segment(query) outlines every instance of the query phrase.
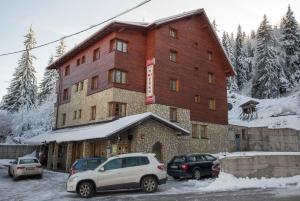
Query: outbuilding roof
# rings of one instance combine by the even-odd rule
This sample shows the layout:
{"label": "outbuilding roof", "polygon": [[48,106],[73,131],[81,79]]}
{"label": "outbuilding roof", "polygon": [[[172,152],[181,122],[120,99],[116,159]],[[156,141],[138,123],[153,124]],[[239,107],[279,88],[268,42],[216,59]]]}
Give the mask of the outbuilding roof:
{"label": "outbuilding roof", "polygon": [[106,138],[115,135],[121,134],[130,129],[135,127],[148,120],[153,120],[163,124],[168,127],[173,129],[177,131],[179,135],[189,135],[190,133],[189,131],[173,123],[150,112],[145,113],[123,117],[113,121],[107,123],[103,123],[86,126],[71,128],[60,129],[46,134],[36,136],[26,141],[26,143],[31,144],[39,144],[53,142],[62,143],[60,142],[75,141],[79,141],[91,139],[97,139]]}

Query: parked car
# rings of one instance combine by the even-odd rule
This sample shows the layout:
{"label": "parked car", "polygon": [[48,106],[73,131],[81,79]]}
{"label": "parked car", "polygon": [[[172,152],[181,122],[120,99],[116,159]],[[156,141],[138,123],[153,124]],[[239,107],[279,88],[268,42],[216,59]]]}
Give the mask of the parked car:
{"label": "parked car", "polygon": [[213,162],[217,160],[217,158],[209,154],[186,154],[188,155],[184,155],[174,156],[167,166],[167,173],[175,179],[186,178],[192,178],[198,180],[202,177],[207,176],[212,176],[212,168]]}
{"label": "parked car", "polygon": [[42,178],[43,171],[42,166],[39,161],[36,157],[20,157],[12,161],[11,161],[8,167],[8,172],[9,176],[13,177],[14,180],[16,180],[22,177],[37,176],[35,177]]}
{"label": "parked car", "polygon": [[70,170],[69,176],[70,176],[76,173],[85,171],[90,170],[94,170],[96,168],[105,161],[108,159],[104,157],[94,157],[92,158],[84,158],[76,160],[71,167]]}
{"label": "parked car", "polygon": [[75,192],[79,194],[82,198],[88,198],[92,196],[95,192],[100,191],[106,190],[127,189],[141,189],[145,192],[150,193],[155,192],[160,184],[165,184],[167,179],[167,175],[163,164],[162,164],[156,159],[154,154],[134,153],[129,154],[125,154],[112,157],[107,160],[94,170],[90,170],[83,172],[77,173],[71,176],[70,177],[67,182],[67,192]]}

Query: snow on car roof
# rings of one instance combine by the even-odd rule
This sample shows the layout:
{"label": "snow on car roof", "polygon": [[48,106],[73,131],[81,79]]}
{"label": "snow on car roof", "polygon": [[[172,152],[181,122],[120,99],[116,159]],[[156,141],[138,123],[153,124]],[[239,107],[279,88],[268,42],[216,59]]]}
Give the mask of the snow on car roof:
{"label": "snow on car roof", "polygon": [[108,137],[112,135],[123,131],[128,128],[133,127],[146,120],[152,119],[164,124],[169,127],[174,129],[178,131],[183,135],[189,135],[190,133],[189,131],[173,123],[150,112],[140,114],[123,117],[113,121],[107,123],[103,123],[86,126],[82,126],[74,128],[70,128],[60,129],[49,133],[36,136],[25,141],[26,143],[31,144],[41,144],[45,142],[58,142],[56,143],[71,141],[80,141],[88,139],[96,139]]}

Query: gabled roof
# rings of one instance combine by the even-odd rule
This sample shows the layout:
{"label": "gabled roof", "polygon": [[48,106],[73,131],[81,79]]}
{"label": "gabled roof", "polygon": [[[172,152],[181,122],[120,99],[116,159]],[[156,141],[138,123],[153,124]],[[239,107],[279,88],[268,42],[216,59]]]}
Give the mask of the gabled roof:
{"label": "gabled roof", "polygon": [[218,37],[209,20],[204,10],[205,9],[197,9],[187,12],[183,12],[183,13],[164,18],[155,21],[151,23],[138,22],[118,21],[113,21],[105,26],[95,33],[76,46],[70,50],[47,67],[49,69],[55,69],[59,67],[74,56],[93,44],[108,34],[119,28],[126,27],[132,28],[141,29],[145,31],[154,27],[158,26],[178,20],[193,16],[195,15],[202,14],[207,22],[209,30],[211,31],[212,35],[225,59],[226,67],[225,72],[226,76],[231,76],[236,74],[220,42]]}
{"label": "gabled roof", "polygon": [[44,142],[56,142],[58,143],[70,141],[79,141],[91,139],[97,139],[106,138],[115,135],[121,134],[130,129],[135,127],[148,120],[151,119],[158,122],[163,124],[168,127],[178,131],[178,134],[183,135],[189,135],[190,133],[189,131],[173,123],[150,112],[146,112],[148,113],[144,113],[136,115],[128,116],[106,123],[96,124],[88,126],[84,126],[73,128],[69,128],[57,130],[46,134],[37,136],[29,139],[25,143],[32,144],[41,144]]}

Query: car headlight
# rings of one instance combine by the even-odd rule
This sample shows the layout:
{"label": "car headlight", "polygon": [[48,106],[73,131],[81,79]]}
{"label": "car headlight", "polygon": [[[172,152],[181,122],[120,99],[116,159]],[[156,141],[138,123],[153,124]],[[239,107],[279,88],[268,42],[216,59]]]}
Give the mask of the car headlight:
{"label": "car headlight", "polygon": [[75,177],[70,177],[69,180],[69,182],[72,182],[77,180],[78,178],[78,176],[73,176]]}

